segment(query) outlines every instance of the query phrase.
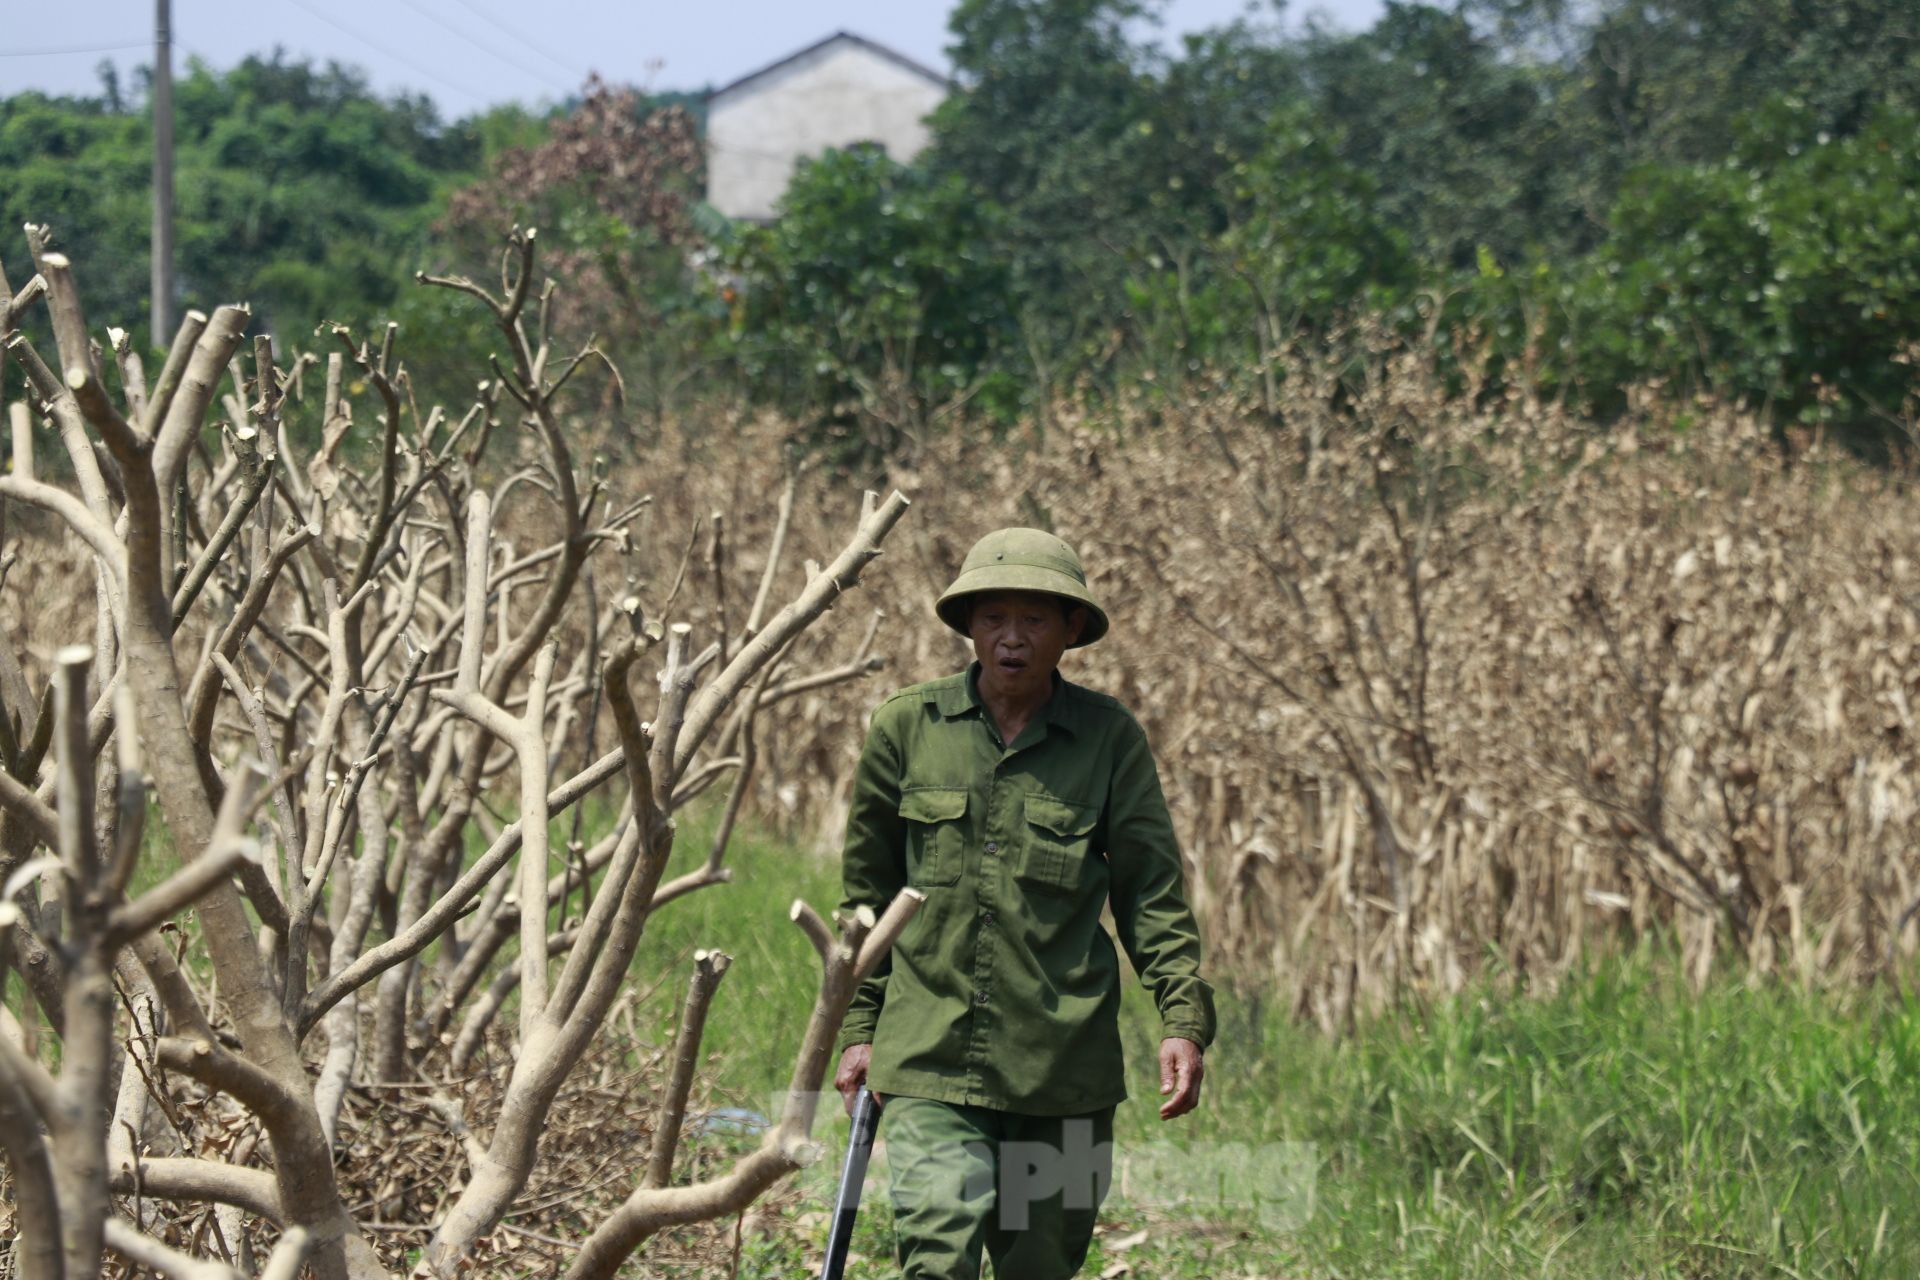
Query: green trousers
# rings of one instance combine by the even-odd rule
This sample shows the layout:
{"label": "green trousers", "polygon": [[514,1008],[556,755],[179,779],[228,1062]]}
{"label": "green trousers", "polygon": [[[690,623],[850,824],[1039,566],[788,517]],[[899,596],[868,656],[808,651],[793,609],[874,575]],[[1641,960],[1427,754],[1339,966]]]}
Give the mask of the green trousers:
{"label": "green trousers", "polygon": [[991,1259],[997,1280],[1071,1280],[1085,1261],[1099,1208],[1111,1183],[1113,1107],[1069,1117],[1035,1117],[911,1097],[890,1097],[884,1104],[882,1129],[891,1176],[897,1256],[905,1280],[980,1280],[983,1253]]}

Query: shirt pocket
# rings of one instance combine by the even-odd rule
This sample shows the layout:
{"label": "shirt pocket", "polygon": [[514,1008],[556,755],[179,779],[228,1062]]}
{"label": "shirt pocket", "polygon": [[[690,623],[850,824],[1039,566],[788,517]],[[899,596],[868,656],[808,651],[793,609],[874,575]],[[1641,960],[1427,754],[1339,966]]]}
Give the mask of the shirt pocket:
{"label": "shirt pocket", "polygon": [[899,815],[906,820],[907,884],[916,887],[953,885],[958,882],[963,859],[964,819],[968,802],[968,791],[964,788],[919,786],[903,789],[898,808]]}
{"label": "shirt pocket", "polygon": [[1099,808],[1040,794],[1029,794],[1023,803],[1026,821],[1025,846],[1016,871],[1018,880],[1053,892],[1070,892],[1078,887],[1092,841],[1092,833],[1099,816]]}

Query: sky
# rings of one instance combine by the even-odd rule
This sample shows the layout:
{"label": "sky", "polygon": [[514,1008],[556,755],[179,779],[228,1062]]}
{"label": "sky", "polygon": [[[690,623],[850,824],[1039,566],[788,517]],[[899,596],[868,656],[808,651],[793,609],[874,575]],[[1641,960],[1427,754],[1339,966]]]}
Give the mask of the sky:
{"label": "sky", "polygon": [[[195,56],[218,69],[280,45],[292,57],[359,65],[381,92],[424,92],[452,119],[504,100],[532,104],[576,91],[589,73],[655,90],[703,88],[728,82],[841,29],[860,34],[943,70],[948,5],[934,0],[552,0],[534,6],[496,0],[172,0],[175,73]],[[27,89],[78,95],[99,92],[98,64],[111,59],[125,73],[150,61],[156,0],[68,0],[34,7],[32,23],[7,23],[0,38],[0,96]],[[1247,12],[1250,0],[1166,0],[1161,39],[1222,24]],[[1364,29],[1381,13],[1384,0],[1296,0],[1285,9],[1289,25],[1315,15],[1335,29]],[[1256,0],[1263,15],[1273,12],[1270,0]]]}

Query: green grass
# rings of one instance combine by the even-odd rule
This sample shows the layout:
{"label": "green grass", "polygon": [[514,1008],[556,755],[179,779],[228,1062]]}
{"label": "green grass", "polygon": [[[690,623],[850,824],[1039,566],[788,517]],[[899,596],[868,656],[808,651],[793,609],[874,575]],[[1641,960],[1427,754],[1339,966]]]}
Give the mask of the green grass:
{"label": "green grass", "polygon": [[1340,1045],[1271,1025],[1259,1037],[1268,1093],[1223,1090],[1216,1097],[1221,1113],[1319,1145],[1319,1209],[1295,1243],[1313,1270],[1342,1275],[1916,1276],[1920,1265],[1920,1018],[1887,993],[1867,994],[1845,1006],[1830,997],[1728,984],[1692,997],[1658,954],[1611,961],[1542,1001],[1500,1000],[1478,994],[1380,1022]]}
{"label": "green grass", "polygon": [[[1726,982],[1694,996],[1663,949],[1651,946],[1569,978],[1554,996],[1524,999],[1483,991],[1377,1020],[1338,1043],[1296,1025],[1249,992],[1225,991],[1202,1111],[1167,1126],[1158,1121],[1151,1052],[1158,1036],[1149,1001],[1130,985],[1123,1011],[1132,1095],[1115,1123],[1122,1158],[1160,1140],[1185,1143],[1187,1167],[1205,1172],[1229,1142],[1257,1152],[1277,1143],[1310,1160],[1313,1196],[1299,1223],[1263,1224],[1260,1203],[1129,1204],[1115,1197],[1085,1275],[1125,1259],[1135,1276],[1516,1277],[1912,1277],[1920,1274],[1920,1015],[1887,990],[1838,995]],[[755,1109],[784,1082],[818,969],[809,947],[785,915],[795,895],[828,910],[838,895],[832,863],[748,837],[729,856],[738,879],[670,906],[652,924],[635,972],[659,984],[643,1003],[642,1027],[668,1037],[693,947],[718,947],[736,957],[711,1015],[707,1044],[722,1096]],[[788,1210],[785,1229],[745,1241],[742,1276],[797,1275],[823,1235],[816,1194]],[[852,1277],[885,1277],[890,1237],[883,1189],[870,1182]],[[685,833],[680,857],[689,864],[705,850],[697,828]],[[1118,1254],[1107,1246],[1144,1229],[1147,1239]]]}
{"label": "green grass", "polygon": [[[1834,994],[1724,981],[1696,996],[1686,988],[1667,949],[1655,944],[1568,978],[1552,997],[1517,998],[1487,989],[1372,1021],[1341,1042],[1295,1025],[1254,990],[1220,992],[1221,1037],[1211,1052],[1202,1110],[1162,1126],[1152,1065],[1158,1027],[1145,994],[1129,983],[1122,1006],[1132,1097],[1115,1125],[1122,1160],[1171,1139],[1185,1146],[1184,1168],[1207,1175],[1234,1149],[1306,1155],[1313,1193],[1300,1222],[1262,1222],[1273,1191],[1169,1205],[1136,1195],[1111,1197],[1085,1276],[1125,1260],[1135,1277],[1667,1277],[1888,1278],[1920,1277],[1920,1015],[1890,989]],[[671,1040],[694,948],[720,948],[735,958],[708,1020],[708,1070],[716,1103],[767,1112],[786,1081],[818,976],[817,959],[786,911],[796,895],[829,912],[839,896],[834,863],[743,832],[728,859],[737,879],[669,904],[650,925],[634,964],[637,1033],[655,1046]],[[772,1231],[745,1235],[739,1275],[792,1278],[816,1259],[845,1120],[830,1106],[821,1128],[832,1153],[796,1193],[783,1191]],[[869,1183],[850,1280],[890,1276],[891,1227],[882,1180]],[[680,1175],[711,1173],[748,1138],[693,1126]],[[711,827],[699,816],[684,825],[671,875],[704,859]],[[144,882],[172,869],[171,850],[160,848],[142,864]]]}
{"label": "green grass", "polygon": [[[804,898],[830,920],[840,896],[837,866],[744,831],[734,836],[726,864],[736,873],[733,882],[701,889],[668,905],[649,921],[634,960],[633,977],[650,993],[641,1003],[640,1026],[664,1044],[673,1038],[695,949],[721,950],[734,960],[713,1004],[704,1041],[713,1075],[742,1105],[765,1110],[772,1092],[787,1088],[800,1037],[818,987],[819,961],[802,931],[787,918],[794,898]],[[681,820],[667,879],[704,864],[711,839],[713,814],[704,812]]]}

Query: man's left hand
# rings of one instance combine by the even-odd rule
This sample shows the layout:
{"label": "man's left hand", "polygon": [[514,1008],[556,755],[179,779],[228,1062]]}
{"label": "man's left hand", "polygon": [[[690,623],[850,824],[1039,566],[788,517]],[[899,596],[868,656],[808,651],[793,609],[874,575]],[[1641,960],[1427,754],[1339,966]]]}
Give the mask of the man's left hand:
{"label": "man's left hand", "polygon": [[1202,1050],[1197,1043],[1184,1038],[1168,1037],[1161,1042],[1159,1056],[1162,1096],[1169,1095],[1159,1109],[1163,1121],[1191,1112],[1198,1105],[1204,1068]]}

